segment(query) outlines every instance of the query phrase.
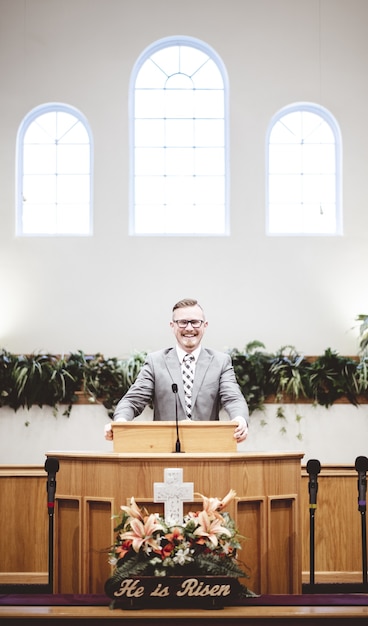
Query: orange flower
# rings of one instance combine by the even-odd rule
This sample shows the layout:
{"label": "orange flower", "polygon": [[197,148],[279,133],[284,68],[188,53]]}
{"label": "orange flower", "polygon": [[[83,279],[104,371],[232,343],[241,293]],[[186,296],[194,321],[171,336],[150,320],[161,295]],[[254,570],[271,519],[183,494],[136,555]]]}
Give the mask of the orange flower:
{"label": "orange flower", "polygon": [[124,558],[124,557],[129,551],[131,547],[132,543],[131,539],[130,541],[124,541],[122,545],[117,547],[115,551],[117,558],[120,559]]}
{"label": "orange flower", "polygon": [[161,546],[162,554],[163,559],[169,556],[178,544],[184,540],[184,537],[182,533],[182,529],[178,527],[174,527],[170,533],[165,534],[164,539],[168,542]]}
{"label": "orange flower", "polygon": [[162,559],[164,559],[169,556],[175,547],[173,543],[167,543],[166,545],[162,546],[161,551]]}
{"label": "orange flower", "polygon": [[176,541],[182,541],[184,538],[182,532],[182,530],[178,527],[174,527],[172,530],[172,532],[165,535],[165,537],[169,542]]}

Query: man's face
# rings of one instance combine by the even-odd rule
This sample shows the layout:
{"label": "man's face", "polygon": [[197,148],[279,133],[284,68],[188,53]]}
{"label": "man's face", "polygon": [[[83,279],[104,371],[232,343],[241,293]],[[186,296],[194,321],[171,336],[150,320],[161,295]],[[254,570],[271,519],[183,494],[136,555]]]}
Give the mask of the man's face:
{"label": "man's face", "polygon": [[[207,321],[204,321],[204,314],[201,308],[197,305],[190,307],[184,307],[176,309],[173,315],[173,319],[170,323],[179,346],[188,353],[190,353],[198,347],[201,341],[208,323]],[[200,321],[204,322],[197,328],[194,328],[190,323],[182,328],[178,325],[177,321]]]}

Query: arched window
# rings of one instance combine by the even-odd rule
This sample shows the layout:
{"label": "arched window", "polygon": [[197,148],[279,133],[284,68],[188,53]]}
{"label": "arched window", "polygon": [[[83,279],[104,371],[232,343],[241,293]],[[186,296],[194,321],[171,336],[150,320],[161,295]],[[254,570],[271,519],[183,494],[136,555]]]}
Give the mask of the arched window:
{"label": "arched window", "polygon": [[92,146],[91,133],[85,118],[74,108],[63,104],[51,103],[34,108],[25,118],[18,131],[17,144],[17,235],[44,235],[92,235]]}
{"label": "arched window", "polygon": [[227,81],[225,68],[216,53],[204,43],[190,37],[173,37],[158,41],[143,52],[136,64],[131,76],[131,173],[130,234],[138,235],[228,235],[227,166]]}
{"label": "arched window", "polygon": [[267,235],[342,235],[341,194],[341,139],[338,124],[330,113],[324,108],[314,104],[298,103],[283,109],[272,119],[267,135],[267,177],[266,181]]}

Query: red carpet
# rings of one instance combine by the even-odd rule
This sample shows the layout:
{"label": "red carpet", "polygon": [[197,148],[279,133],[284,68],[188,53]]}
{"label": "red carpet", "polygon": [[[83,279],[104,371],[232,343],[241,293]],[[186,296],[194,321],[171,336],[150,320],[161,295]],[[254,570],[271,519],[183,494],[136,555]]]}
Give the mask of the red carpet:
{"label": "red carpet", "polygon": [[[343,594],[338,593],[334,594],[273,595],[267,595],[251,598],[244,598],[233,603],[232,606],[368,606],[368,594],[362,593],[355,593]],[[29,594],[2,594],[0,597],[0,605],[5,606],[105,606],[109,606],[111,599],[104,595],[41,594],[39,595]]]}

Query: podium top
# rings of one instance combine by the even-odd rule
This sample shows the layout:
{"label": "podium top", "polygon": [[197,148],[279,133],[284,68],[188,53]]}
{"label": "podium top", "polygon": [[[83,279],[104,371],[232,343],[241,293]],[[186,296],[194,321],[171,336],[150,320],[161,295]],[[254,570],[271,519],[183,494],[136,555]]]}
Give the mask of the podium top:
{"label": "podium top", "polygon": [[134,453],[166,453],[175,452],[177,440],[179,438],[181,452],[193,453],[220,452],[237,452],[237,443],[234,437],[235,424],[229,421],[188,421],[178,421],[178,434],[175,421],[148,421],[116,422],[112,424],[113,434],[113,446],[114,452]]}

